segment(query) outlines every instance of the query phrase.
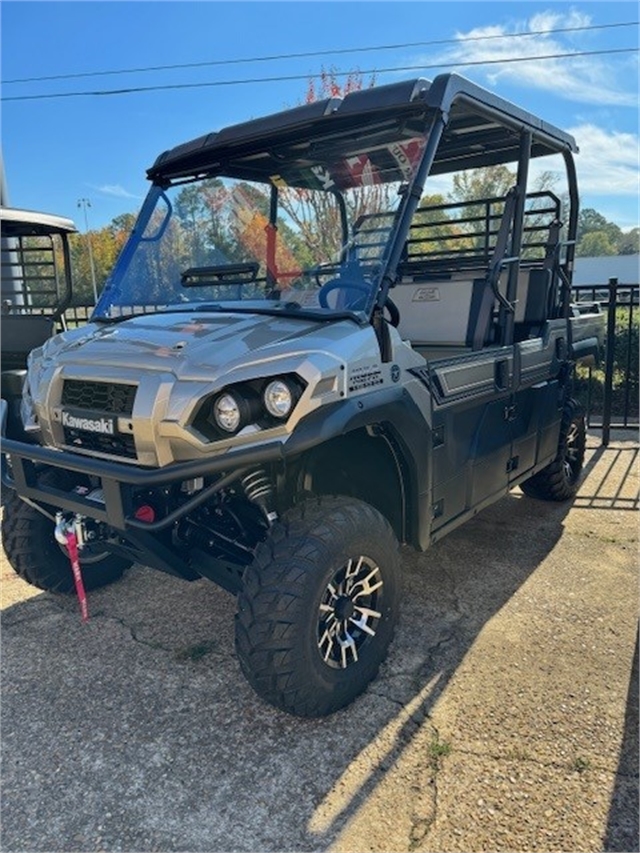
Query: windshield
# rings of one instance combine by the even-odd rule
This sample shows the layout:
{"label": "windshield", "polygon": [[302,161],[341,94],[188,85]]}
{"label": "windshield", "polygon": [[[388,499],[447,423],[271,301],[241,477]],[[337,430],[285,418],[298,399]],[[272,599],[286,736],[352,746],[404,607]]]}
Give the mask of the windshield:
{"label": "windshield", "polygon": [[304,159],[289,158],[279,174],[252,180],[245,178],[250,166],[243,166],[243,177],[218,174],[183,181],[163,190],[154,186],[141,212],[136,228],[122,253],[93,316],[105,319],[161,310],[273,310],[330,315],[371,311],[387,257],[397,216],[424,149],[424,136],[402,135],[396,127],[393,133],[377,134],[374,146],[352,140],[348,149],[332,147],[331,154],[312,158],[307,144]]}

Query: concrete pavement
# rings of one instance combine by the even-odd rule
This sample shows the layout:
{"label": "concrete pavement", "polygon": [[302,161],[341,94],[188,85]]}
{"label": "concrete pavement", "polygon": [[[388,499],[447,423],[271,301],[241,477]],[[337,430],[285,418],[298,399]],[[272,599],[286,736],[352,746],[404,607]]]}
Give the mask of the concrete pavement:
{"label": "concrete pavement", "polygon": [[622,432],[605,452],[591,435],[586,478],[574,505],[554,505],[528,499],[517,490],[424,554],[403,550],[405,596],[400,629],[379,677],[355,704],[325,720],[294,719],[263,704],[245,683],[233,652],[234,598],[206,581],[189,584],[137,566],[120,583],[89,595],[90,623],[82,626],[76,601],[32,590],[2,564],[2,851],[565,851],[638,850],[637,567],[638,445]]}

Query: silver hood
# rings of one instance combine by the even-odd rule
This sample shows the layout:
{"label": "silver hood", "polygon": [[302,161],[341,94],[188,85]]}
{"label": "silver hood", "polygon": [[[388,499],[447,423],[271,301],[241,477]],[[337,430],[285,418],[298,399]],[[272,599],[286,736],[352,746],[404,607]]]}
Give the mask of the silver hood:
{"label": "silver hood", "polygon": [[[138,316],[114,325],[91,324],[55,337],[44,347],[44,360],[53,357],[60,366],[97,364],[119,368],[134,368],[144,371],[172,372],[177,378],[211,373],[247,360],[251,354],[269,357],[284,344],[289,352],[293,342],[299,339],[304,349],[321,349],[340,338],[353,334],[354,324],[348,320],[331,324],[297,318],[254,314],[210,313],[192,312]],[[313,341],[303,342],[309,335],[315,336]],[[341,327],[341,334],[336,334],[336,326]]]}
{"label": "silver hood", "polygon": [[[352,320],[336,318],[334,322],[320,322],[303,317],[273,315],[187,311],[133,317],[120,323],[106,325],[95,323],[57,335],[30,356],[25,410],[40,427],[43,444],[68,448],[68,436],[63,392],[66,380],[136,386],[135,401],[131,415],[119,417],[116,431],[135,440],[135,462],[148,465],[160,465],[209,453],[222,452],[229,447],[276,437],[284,441],[299,420],[321,405],[344,399],[349,393],[363,391],[366,377],[381,377],[379,350],[374,330],[369,324],[360,326]],[[251,426],[230,438],[208,441],[191,426],[201,401],[227,385],[295,373],[306,386],[291,416],[280,425],[258,430]],[[103,449],[84,441],[73,445],[74,451],[105,455]],[[101,413],[88,412],[94,419]]]}

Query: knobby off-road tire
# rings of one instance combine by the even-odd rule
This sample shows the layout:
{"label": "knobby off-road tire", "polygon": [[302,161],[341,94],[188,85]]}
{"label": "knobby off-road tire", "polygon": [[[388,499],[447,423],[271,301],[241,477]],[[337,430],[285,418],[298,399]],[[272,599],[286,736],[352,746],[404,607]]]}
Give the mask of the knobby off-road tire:
{"label": "knobby off-road tire", "polygon": [[347,497],[311,498],[289,512],[259,547],[254,561],[245,572],[243,589],[239,595],[236,619],[236,649],[243,672],[254,690],[270,704],[301,717],[325,716],[348,704],[368,686],[387,654],[398,617],[400,593],[398,542],[388,522],[378,511],[363,502]]}
{"label": "knobby off-road tire", "polygon": [[[54,523],[48,518],[11,492],[5,503],[2,525],[2,536],[5,553],[14,571],[26,582],[45,591],[69,594],[76,591],[68,554],[57,542],[54,535]],[[131,562],[107,552],[93,553],[88,552],[81,553],[80,562],[84,586],[87,592],[119,580]]]}
{"label": "knobby off-road tire", "polygon": [[584,461],[586,442],[586,429],[584,411],[577,401],[570,399],[565,403],[560,431],[558,451],[556,457],[550,464],[535,475],[521,484],[520,487],[527,496],[544,500],[563,501],[572,498],[577,492]]}

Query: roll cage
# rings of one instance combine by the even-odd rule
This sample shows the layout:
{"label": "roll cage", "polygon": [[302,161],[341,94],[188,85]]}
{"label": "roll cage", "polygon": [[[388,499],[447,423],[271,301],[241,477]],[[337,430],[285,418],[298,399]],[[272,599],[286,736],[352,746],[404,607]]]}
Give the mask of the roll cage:
{"label": "roll cage", "polygon": [[[491,253],[491,264],[510,266],[501,312],[502,343],[513,341],[513,319],[507,307],[516,297],[523,231],[526,226],[526,188],[530,159],[559,153],[565,161],[570,206],[562,264],[556,262],[556,271],[562,285],[562,314],[568,316],[578,210],[577,179],[572,155],[578,149],[572,136],[455,73],[437,76],[432,82],[422,78],[354,92],[342,98],[334,97],[226,128],[180,145],[161,154],[147,173],[156,191],[197,176],[208,177],[222,176],[262,182],[271,186],[270,223],[275,226],[278,207],[278,182],[301,189],[318,187],[318,176],[308,163],[334,162],[338,156],[345,159],[360,150],[365,138],[371,148],[382,143],[392,127],[410,140],[422,135],[425,141],[419,161],[406,186],[382,255],[382,274],[365,310],[370,319],[380,315],[411,240],[410,231],[428,176],[509,163],[517,163],[517,179],[509,202],[504,207],[503,218],[507,218],[500,253]],[[339,198],[349,184],[344,175],[334,175],[331,190]],[[345,247],[354,235],[348,234],[343,204],[342,215]],[[397,178],[402,178],[402,164],[396,163]],[[496,274],[488,267],[487,277]]]}

